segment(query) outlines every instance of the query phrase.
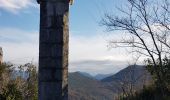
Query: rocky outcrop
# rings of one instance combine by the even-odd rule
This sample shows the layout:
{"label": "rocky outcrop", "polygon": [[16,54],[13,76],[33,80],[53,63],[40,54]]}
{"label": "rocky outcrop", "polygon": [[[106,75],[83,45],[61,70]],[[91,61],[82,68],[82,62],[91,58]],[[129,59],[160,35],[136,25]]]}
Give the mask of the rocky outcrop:
{"label": "rocky outcrop", "polygon": [[3,61],[3,51],[1,46],[0,48],[0,63],[4,62]]}

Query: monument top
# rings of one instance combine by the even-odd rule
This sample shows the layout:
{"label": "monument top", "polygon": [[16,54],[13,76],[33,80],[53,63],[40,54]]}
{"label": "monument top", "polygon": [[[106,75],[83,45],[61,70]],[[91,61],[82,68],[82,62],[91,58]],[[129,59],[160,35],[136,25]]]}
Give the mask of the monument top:
{"label": "monument top", "polygon": [[70,3],[72,5],[74,0],[38,0],[36,1],[40,4],[42,2],[59,2]]}

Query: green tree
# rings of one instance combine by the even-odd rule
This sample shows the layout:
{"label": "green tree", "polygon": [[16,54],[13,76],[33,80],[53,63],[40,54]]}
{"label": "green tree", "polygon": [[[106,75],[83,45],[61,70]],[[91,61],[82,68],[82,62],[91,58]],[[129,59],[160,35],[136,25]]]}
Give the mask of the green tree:
{"label": "green tree", "polygon": [[27,67],[27,70],[26,71],[29,75],[28,79],[26,81],[26,87],[25,94],[26,92],[25,98],[26,96],[25,100],[38,100],[38,76],[36,68],[36,66],[30,63],[28,63],[23,66]]}
{"label": "green tree", "polygon": [[2,94],[3,90],[9,82],[10,80],[11,74],[13,69],[12,65],[13,67],[13,65],[5,63],[1,63],[3,64],[0,64],[0,94]]}
{"label": "green tree", "polygon": [[18,88],[17,90],[17,85],[12,82],[11,82],[5,87],[7,88],[3,89],[3,93],[1,94],[2,96],[2,100],[23,100],[22,95],[22,94],[19,90]]}
{"label": "green tree", "polygon": [[[28,63],[24,65],[19,65],[18,67],[11,64],[7,64],[5,63],[0,65],[0,100],[38,100],[38,76],[36,68],[37,67],[30,63]],[[27,75],[29,76],[27,77],[25,77],[24,74]],[[20,70],[15,70],[18,69]]]}
{"label": "green tree", "polygon": [[[166,58],[162,59],[163,73],[160,73],[161,77],[162,75],[162,80],[164,80],[164,87],[160,87],[163,88],[167,91],[164,93],[168,93],[166,92],[170,91],[170,59],[168,57],[164,57]],[[159,84],[159,80],[155,72],[154,67],[154,66],[150,60],[147,60],[147,65],[148,63],[147,68],[153,77],[153,79],[154,79],[156,84]],[[159,64],[159,62],[157,62],[157,67],[160,71],[161,69],[161,68]]]}
{"label": "green tree", "polygon": [[3,63],[1,64],[0,65],[0,99],[3,100],[22,100],[22,94],[17,87],[17,83],[16,85],[12,77],[12,73],[14,69],[14,66],[11,64],[7,63]]}

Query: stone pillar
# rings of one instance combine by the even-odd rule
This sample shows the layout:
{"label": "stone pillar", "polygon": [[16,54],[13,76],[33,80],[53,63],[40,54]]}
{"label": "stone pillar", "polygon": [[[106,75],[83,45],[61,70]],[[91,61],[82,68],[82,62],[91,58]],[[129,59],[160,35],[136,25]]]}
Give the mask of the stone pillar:
{"label": "stone pillar", "polygon": [[3,60],[3,51],[1,46],[0,48],[0,64],[2,64]]}
{"label": "stone pillar", "polygon": [[69,32],[68,20],[69,4],[69,0],[37,0],[40,5],[40,38],[39,43],[40,41],[39,48],[39,92],[39,100],[68,100],[68,52]]}

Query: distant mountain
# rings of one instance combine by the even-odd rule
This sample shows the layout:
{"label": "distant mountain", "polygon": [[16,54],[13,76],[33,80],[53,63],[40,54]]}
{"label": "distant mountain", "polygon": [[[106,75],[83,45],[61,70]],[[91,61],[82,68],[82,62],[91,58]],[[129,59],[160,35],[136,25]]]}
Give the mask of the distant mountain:
{"label": "distant mountain", "polygon": [[94,76],[95,79],[100,80],[101,80],[114,74],[98,74]]}
{"label": "distant mountain", "polygon": [[93,76],[90,74],[86,72],[76,71],[79,73],[83,75],[84,76],[94,79],[101,80],[112,75],[114,74],[98,74],[94,76]]}
{"label": "distant mountain", "polygon": [[69,100],[112,100],[114,96],[114,93],[109,89],[105,88],[105,87],[102,82],[99,81],[85,76],[79,73],[80,72],[76,72],[74,73],[70,73],[69,76]]}
{"label": "distant mountain", "polygon": [[25,71],[14,70],[12,73],[12,77],[10,78],[16,79],[14,78],[20,77],[24,79],[27,79],[29,77],[29,73]]}
{"label": "distant mountain", "polygon": [[94,77],[90,74],[86,72],[82,72],[78,71],[78,73],[82,74],[82,75],[93,79]]}
{"label": "distant mountain", "polygon": [[105,83],[108,88],[112,88],[112,90],[117,92],[121,92],[122,88],[122,86],[124,87],[128,87],[132,85],[133,85],[133,89],[135,90],[139,90],[143,88],[144,84],[146,86],[152,83],[152,79],[150,73],[146,70],[145,66],[139,65],[131,65],[115,74],[115,75],[110,76],[101,80],[104,84]]}
{"label": "distant mountain", "polygon": [[122,87],[126,90],[125,91],[129,90],[129,88],[133,87],[133,91],[137,91],[143,88],[144,84],[146,86],[152,83],[152,79],[151,76],[144,66],[136,65],[131,65],[133,66],[128,66],[128,67],[122,70],[115,74],[105,78],[101,80],[99,80],[89,77],[89,75],[87,74],[83,74],[79,72],[69,73],[69,77],[68,81],[69,87],[69,100],[114,100],[114,98],[118,95],[116,94],[120,94],[123,92]]}
{"label": "distant mountain", "polygon": [[128,68],[123,69],[117,73],[111,76],[105,78],[100,81],[105,82],[110,82],[115,81],[128,80],[126,79],[131,80],[138,80],[142,78],[145,78],[145,75],[147,80],[149,78],[150,81],[150,77],[151,78],[149,73],[146,69],[145,66],[139,65],[132,65],[130,66],[126,67]]}

